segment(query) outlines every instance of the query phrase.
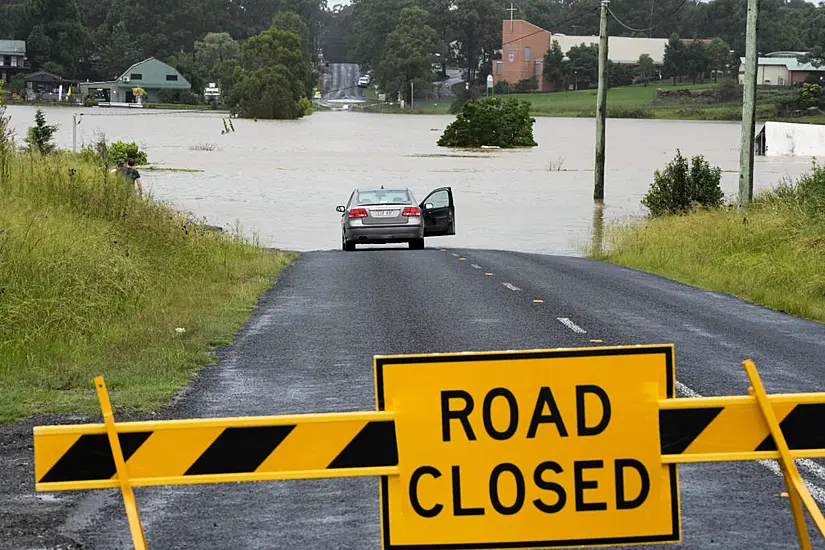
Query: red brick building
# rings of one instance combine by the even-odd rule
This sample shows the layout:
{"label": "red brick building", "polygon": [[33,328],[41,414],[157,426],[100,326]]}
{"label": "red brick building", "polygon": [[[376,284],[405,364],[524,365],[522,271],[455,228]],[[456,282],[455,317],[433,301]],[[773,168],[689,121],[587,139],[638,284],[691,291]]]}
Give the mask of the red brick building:
{"label": "red brick building", "polygon": [[535,75],[538,81],[538,91],[553,91],[553,86],[543,78],[543,58],[551,43],[551,32],[523,20],[504,20],[503,25],[503,40],[501,60],[493,61],[493,77],[494,83],[505,81],[511,85],[515,85],[521,80],[526,80]]}

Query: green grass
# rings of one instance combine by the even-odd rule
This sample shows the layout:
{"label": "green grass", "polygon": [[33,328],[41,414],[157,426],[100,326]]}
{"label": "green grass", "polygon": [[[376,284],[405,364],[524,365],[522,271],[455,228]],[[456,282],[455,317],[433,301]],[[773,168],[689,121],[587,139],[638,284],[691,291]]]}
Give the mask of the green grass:
{"label": "green grass", "polygon": [[[144,103],[144,108],[166,110],[212,110],[211,105],[207,104],[197,104],[193,105],[181,104],[157,103]],[[221,112],[226,111],[226,109],[216,109],[215,112]]]}
{"label": "green grass", "polygon": [[200,366],[213,362],[212,348],[230,343],[233,335],[246,321],[257,299],[294,255],[269,252],[239,237],[215,231],[149,198],[140,199],[119,178],[91,160],[65,153],[43,158],[18,152],[0,156],[0,385],[0,422],[10,422],[40,413],[98,412],[92,379],[103,374],[120,411],[151,411],[168,402]]}
{"label": "green grass", "polygon": [[784,182],[775,190],[758,195],[750,206],[743,210],[734,207],[685,215],[651,219],[610,227],[607,231],[604,253],[590,255],[609,262],[659,274],[698,287],[730,294],[773,309],[825,323],[825,167],[820,167],[793,183]]}

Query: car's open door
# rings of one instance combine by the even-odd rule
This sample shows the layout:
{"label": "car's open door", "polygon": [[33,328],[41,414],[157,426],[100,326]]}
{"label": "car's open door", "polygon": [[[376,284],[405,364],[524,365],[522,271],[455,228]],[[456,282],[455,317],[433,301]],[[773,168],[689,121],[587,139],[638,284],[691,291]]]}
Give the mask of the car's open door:
{"label": "car's open door", "polygon": [[424,237],[451,235],[455,235],[455,215],[453,197],[452,192],[450,187],[444,187],[432,191],[424,200],[420,205],[424,223]]}

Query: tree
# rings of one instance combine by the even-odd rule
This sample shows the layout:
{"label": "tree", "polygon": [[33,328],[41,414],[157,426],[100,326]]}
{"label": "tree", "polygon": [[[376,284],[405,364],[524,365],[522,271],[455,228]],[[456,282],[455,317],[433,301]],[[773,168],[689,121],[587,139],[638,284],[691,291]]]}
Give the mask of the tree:
{"label": "tree", "polygon": [[655,70],[654,62],[649,54],[641,54],[638,60],[637,69],[637,75],[646,87],[649,81],[651,80]]}
{"label": "tree", "polygon": [[681,40],[678,35],[674,33],[671,36],[668,43],[665,48],[663,66],[666,76],[673,77],[673,83],[675,86],[677,77],[682,77],[686,71],[686,49],[684,44]]}
{"label": "tree", "polygon": [[42,66],[48,62],[54,64],[50,67],[55,70],[62,76],[72,78],[78,76],[80,62],[85,56],[91,37],[83,22],[82,15],[76,0],[28,0],[29,20],[34,24],[27,38],[27,54],[35,65]]}
{"label": "tree", "polygon": [[585,83],[585,86],[589,87],[591,83],[597,82],[598,78],[599,55],[598,51],[599,49],[597,44],[585,45],[583,42],[581,45],[571,47],[567,54],[568,60],[565,64],[565,73],[568,80],[575,80],[579,83]]}
{"label": "tree", "polygon": [[437,32],[427,24],[427,12],[419,7],[412,7],[402,10],[398,25],[387,37],[386,48],[376,74],[381,89],[392,96],[399,92],[403,92],[408,102],[412,99],[410,87],[410,83],[419,83],[419,89],[425,86],[429,86],[432,80],[432,66],[436,59],[434,55],[440,44]]}
{"label": "tree", "polygon": [[53,141],[53,137],[57,130],[57,125],[48,125],[42,110],[38,108],[35,115],[35,126],[29,128],[25,141],[31,150],[37,150],[44,155],[52,153],[57,148]]}
{"label": "tree", "polygon": [[307,95],[306,78],[309,69],[305,61],[298,36],[293,33],[276,29],[269,29],[247,40],[242,47],[241,65],[235,69],[235,84],[228,97],[228,103],[234,112],[249,118],[263,118],[292,119],[302,117],[304,112],[298,101]]}
{"label": "tree", "polygon": [[386,51],[386,41],[388,36],[397,27],[401,13],[404,8],[415,6],[415,0],[354,0],[352,17],[353,21],[353,48],[356,58],[364,65],[374,69],[378,67]]}
{"label": "tree", "polygon": [[[494,0],[455,0],[453,14],[453,27],[458,45],[459,56],[467,69],[469,82],[474,82],[477,76],[476,72],[481,60],[491,65],[493,51],[501,48],[501,6]],[[486,78],[485,74],[481,75]]]}
{"label": "tree", "polygon": [[557,40],[552,40],[552,45],[545,54],[543,65],[543,76],[547,81],[552,83],[554,90],[558,90],[562,85],[565,73],[564,64],[564,54]]}
{"label": "tree", "polygon": [[5,160],[2,155],[7,151],[12,142],[14,132],[11,128],[10,117],[6,113],[6,105],[4,91],[2,87],[2,83],[0,83],[0,168]]}
{"label": "tree", "polygon": [[725,41],[720,38],[714,38],[710,44],[706,47],[709,66],[714,72],[714,81],[718,81],[718,73],[724,71],[729,63],[730,59],[730,47]]}
{"label": "tree", "polygon": [[695,85],[698,77],[703,76],[709,69],[711,64],[705,44],[695,40],[685,49],[685,68],[687,73],[692,79],[693,84]]}
{"label": "tree", "polygon": [[234,68],[239,65],[241,48],[238,42],[233,39],[227,32],[220,33],[207,33],[203,39],[195,43],[194,65],[190,68],[197,76],[199,86],[195,88],[195,83],[191,81],[194,87],[200,94],[207,82],[216,82],[221,90],[222,97],[227,97],[232,88],[234,81]]}
{"label": "tree", "polygon": [[280,11],[273,17],[272,28],[294,33],[299,37],[305,61],[308,67],[305,84],[308,91],[311,91],[317,81],[317,72],[315,71],[311,62],[311,53],[309,41],[309,32],[307,26],[297,13],[289,11]]}

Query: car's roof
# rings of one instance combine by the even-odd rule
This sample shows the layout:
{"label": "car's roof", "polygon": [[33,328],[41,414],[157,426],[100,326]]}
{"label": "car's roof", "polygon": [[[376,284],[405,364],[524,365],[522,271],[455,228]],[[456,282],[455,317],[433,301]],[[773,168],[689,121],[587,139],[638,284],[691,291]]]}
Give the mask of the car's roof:
{"label": "car's roof", "polygon": [[370,187],[363,188],[356,188],[355,191],[360,192],[369,192],[382,191],[386,192],[397,191],[403,190],[404,191],[410,192],[409,188],[405,187],[384,187],[380,188]]}

